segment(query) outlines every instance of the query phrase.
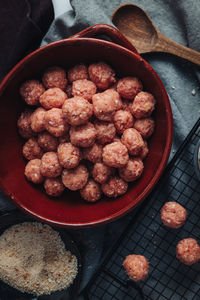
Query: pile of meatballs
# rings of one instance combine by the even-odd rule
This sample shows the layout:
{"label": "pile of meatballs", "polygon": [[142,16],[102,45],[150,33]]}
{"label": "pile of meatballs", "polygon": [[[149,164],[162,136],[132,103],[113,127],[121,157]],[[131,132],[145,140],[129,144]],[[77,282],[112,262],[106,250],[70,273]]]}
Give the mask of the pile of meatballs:
{"label": "pile of meatballs", "polygon": [[147,141],[154,131],[154,121],[151,115],[155,108],[155,99],[153,95],[144,91],[141,81],[135,77],[117,78],[111,66],[104,62],[98,62],[89,65],[81,64],[76,65],[67,71],[59,66],[50,67],[43,73],[41,81],[33,79],[25,81],[20,88],[20,95],[29,107],[20,115],[17,124],[20,135],[27,140],[22,148],[23,155],[28,162],[25,168],[25,175],[28,180],[36,184],[44,183],[44,188],[47,194],[55,197],[61,195],[66,188],[73,191],[80,190],[81,197],[89,202],[94,202],[100,199],[102,193],[109,197],[117,197],[127,192],[128,183],[136,180],[142,175],[144,167],[143,162],[149,151]]}

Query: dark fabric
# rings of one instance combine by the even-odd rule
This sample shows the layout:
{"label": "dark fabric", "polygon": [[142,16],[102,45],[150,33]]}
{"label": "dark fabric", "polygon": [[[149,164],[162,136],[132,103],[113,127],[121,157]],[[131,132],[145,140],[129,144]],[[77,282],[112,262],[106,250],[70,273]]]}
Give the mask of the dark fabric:
{"label": "dark fabric", "polygon": [[48,29],[53,20],[54,16],[53,6],[51,0],[22,0],[18,1],[14,0],[0,0],[0,46],[1,44],[0,53],[0,81],[9,72],[11,68],[27,54],[35,49],[39,46],[42,39],[44,35]]}

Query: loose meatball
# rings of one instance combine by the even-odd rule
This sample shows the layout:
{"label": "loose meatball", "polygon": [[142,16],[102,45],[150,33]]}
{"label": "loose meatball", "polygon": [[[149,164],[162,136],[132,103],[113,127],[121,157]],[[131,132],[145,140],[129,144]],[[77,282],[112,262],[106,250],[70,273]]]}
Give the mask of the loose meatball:
{"label": "loose meatball", "polygon": [[46,110],[40,107],[36,109],[31,116],[31,127],[34,132],[40,132],[44,130],[45,130],[45,123],[44,119],[46,111]]}
{"label": "loose meatball", "polygon": [[57,153],[53,152],[47,152],[42,156],[41,161],[41,173],[43,176],[53,178],[57,177],[61,174],[62,168],[59,162]]}
{"label": "loose meatball", "polygon": [[92,175],[95,181],[101,184],[105,183],[108,180],[112,173],[112,168],[108,166],[101,162],[96,162],[98,163],[95,163],[92,171]]}
{"label": "loose meatball", "polygon": [[136,95],[140,92],[141,92],[143,87],[141,82],[135,77],[127,77],[120,79],[117,85],[117,90],[121,97],[125,98],[126,99],[133,100]]}
{"label": "loose meatball", "polygon": [[23,156],[28,160],[32,160],[37,158],[41,158],[43,154],[43,152],[38,143],[36,139],[35,138],[31,138],[24,144],[23,148],[22,153],[23,151]]}
{"label": "loose meatball", "polygon": [[99,184],[94,181],[95,180],[90,179],[80,192],[81,195],[83,199],[89,202],[95,202],[99,200],[101,196],[101,189]]}
{"label": "loose meatball", "polygon": [[100,144],[104,144],[112,142],[116,134],[116,129],[113,123],[109,122],[99,121],[100,120],[95,120],[94,125],[97,132],[97,140]]}
{"label": "loose meatball", "polygon": [[61,178],[46,178],[44,183],[44,187],[46,192],[49,196],[57,197],[60,196],[63,192],[65,188],[65,187],[62,182]]}
{"label": "loose meatball", "polygon": [[47,131],[53,135],[57,137],[65,135],[68,132],[69,128],[68,124],[65,122],[63,117],[62,110],[57,108],[52,108],[45,113],[45,126]]}
{"label": "loose meatball", "polygon": [[191,265],[196,263],[199,261],[200,257],[200,247],[195,239],[191,238],[187,238],[182,240],[177,244],[176,249],[176,257],[183,263],[187,265]]}
{"label": "loose meatball", "polygon": [[144,147],[143,145],[141,152],[140,150],[139,157],[142,159],[140,160],[144,160],[148,154],[149,152],[148,145],[146,141],[144,141]]}
{"label": "loose meatball", "polygon": [[171,228],[179,228],[183,226],[185,222],[187,217],[187,213],[184,207],[179,204],[175,202],[168,202],[162,207],[161,212],[161,218],[164,225]]}
{"label": "loose meatball", "polygon": [[61,165],[65,168],[70,169],[77,167],[81,159],[81,154],[80,149],[70,143],[64,143],[59,145],[57,150],[58,156],[59,161]]}
{"label": "loose meatball", "polygon": [[97,63],[91,64],[88,69],[90,78],[96,85],[98,88],[104,90],[109,88],[109,86],[116,82],[115,76],[115,72],[114,71],[110,66],[103,62],[99,62]]}
{"label": "loose meatball", "polygon": [[127,111],[131,113],[132,115],[132,106],[133,102],[129,100],[125,99],[123,99],[122,104],[122,109],[123,111]]}
{"label": "loose meatball", "polygon": [[48,110],[54,108],[61,108],[66,99],[68,98],[66,93],[62,90],[59,88],[50,88],[44,92],[40,97],[40,103],[44,108]]}
{"label": "loose meatball", "polygon": [[141,135],[140,134],[137,130],[133,128],[128,128],[130,129],[126,129],[123,134],[121,139],[122,143],[126,146],[128,150],[131,155],[135,155],[135,156],[139,155],[141,151],[144,146],[144,142]]}
{"label": "loose meatball", "polygon": [[75,127],[71,127],[70,132],[70,138],[71,142],[73,145],[86,148],[91,146],[94,144],[96,136],[96,130],[93,124],[89,122],[85,124]]}
{"label": "loose meatball", "polygon": [[133,116],[140,119],[140,118],[144,118],[149,117],[152,113],[155,107],[155,103],[156,103],[154,96],[152,94],[145,92],[142,92],[138,93],[133,102],[132,109]]}
{"label": "loose meatball", "polygon": [[154,130],[155,124],[154,120],[151,118],[146,118],[142,119],[137,119],[134,124],[134,128],[141,134],[143,138],[147,139],[152,135]]}
{"label": "loose meatball", "polygon": [[38,135],[38,143],[41,148],[45,151],[54,151],[56,150],[58,145],[58,141],[56,137],[53,136],[49,133],[47,132],[43,132]]}
{"label": "loose meatball", "polygon": [[39,103],[39,99],[41,95],[45,92],[45,90],[42,84],[37,80],[28,80],[22,84],[20,88],[20,94],[25,101],[28,105],[38,105]]}
{"label": "loose meatball", "polygon": [[112,177],[105,183],[103,184],[102,185],[101,187],[103,192],[107,197],[117,197],[122,195],[125,194],[128,188],[128,184],[122,179],[116,176]]}
{"label": "loose meatball", "polygon": [[61,90],[65,90],[66,86],[67,86],[67,82],[66,73],[64,69],[60,67],[54,66],[49,68],[44,72],[42,79],[44,85],[47,89],[52,88],[60,88]]}
{"label": "loose meatball", "polygon": [[88,160],[94,163],[95,163],[101,160],[102,156],[102,152],[103,146],[96,143],[94,143],[91,147],[85,148],[83,150],[83,158]]}
{"label": "loose meatball", "polygon": [[88,79],[88,73],[87,66],[83,64],[78,64],[71,68],[68,72],[68,78],[70,82],[72,82],[78,80]]}
{"label": "loose meatball", "polygon": [[63,116],[66,122],[68,122],[70,125],[75,126],[81,125],[87,123],[87,122],[92,115],[93,113],[93,106],[85,99],[81,97],[74,97],[65,101],[62,108]]}
{"label": "loose meatball", "polygon": [[131,182],[136,180],[137,179],[142,175],[144,168],[144,166],[142,160],[139,158],[130,158],[128,162],[123,168],[119,169],[119,174],[121,178],[127,182]]}
{"label": "loose meatball", "polygon": [[26,111],[22,112],[18,120],[17,124],[20,135],[24,138],[27,139],[34,136],[36,134],[33,131],[31,127],[31,119],[32,111],[30,110],[24,110]]}
{"label": "loose meatball", "polygon": [[28,180],[36,184],[37,184],[41,183],[44,179],[44,178],[41,173],[41,160],[39,159],[33,159],[28,162],[25,168],[25,175]]}
{"label": "loose meatball", "polygon": [[119,95],[116,91],[112,89],[109,89],[101,93],[95,94],[92,98],[94,113],[96,117],[100,120],[105,121],[112,121],[115,113],[118,110],[122,108],[122,102]]}
{"label": "loose meatball", "polygon": [[62,180],[64,185],[69,189],[74,191],[77,190],[82,189],[86,184],[88,180],[89,174],[87,168],[83,165],[79,165],[79,166],[73,169],[64,169],[62,173]]}
{"label": "loose meatball", "polygon": [[131,113],[127,111],[119,110],[115,113],[113,121],[115,126],[118,133],[121,134],[127,129],[133,127],[133,117]]}
{"label": "loose meatball", "polygon": [[125,259],[123,263],[125,270],[130,279],[136,282],[140,281],[145,279],[148,274],[149,270],[149,264],[147,260],[144,256],[132,254],[133,255],[128,255]]}
{"label": "loose meatball", "polygon": [[66,93],[68,98],[72,98],[73,97],[72,92],[72,85],[68,85],[65,90],[65,94]]}
{"label": "loose meatball", "polygon": [[120,142],[115,142],[104,146],[102,155],[103,161],[105,164],[111,167],[119,168],[123,167],[127,164],[129,157],[127,148]]}
{"label": "loose meatball", "polygon": [[77,80],[72,83],[72,92],[73,96],[78,96],[82,97],[87,100],[90,101],[92,100],[92,96],[96,93],[96,85],[91,81],[84,79],[80,79],[82,80]]}

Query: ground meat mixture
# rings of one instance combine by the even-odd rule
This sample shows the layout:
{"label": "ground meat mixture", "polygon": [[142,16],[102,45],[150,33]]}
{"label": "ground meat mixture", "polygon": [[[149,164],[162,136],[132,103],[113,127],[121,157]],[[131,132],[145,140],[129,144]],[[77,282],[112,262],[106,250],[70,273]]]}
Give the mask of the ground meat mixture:
{"label": "ground meat mixture", "polygon": [[42,79],[42,81],[44,85],[47,89],[54,88],[60,88],[61,90],[65,90],[67,85],[67,82],[66,73],[64,69],[60,67],[55,66],[47,69],[44,73]]}
{"label": "ground meat mixture", "polygon": [[86,184],[88,179],[89,175],[87,168],[83,165],[80,164],[79,166],[73,169],[64,169],[62,173],[62,181],[65,186],[66,187],[71,190],[73,190],[73,191],[82,189]]}

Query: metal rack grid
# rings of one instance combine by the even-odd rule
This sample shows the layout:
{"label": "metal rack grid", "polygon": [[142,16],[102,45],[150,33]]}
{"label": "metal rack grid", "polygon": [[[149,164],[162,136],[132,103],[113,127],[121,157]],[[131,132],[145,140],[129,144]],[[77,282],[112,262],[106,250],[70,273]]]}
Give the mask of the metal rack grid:
{"label": "metal rack grid", "polygon": [[[200,299],[200,263],[192,266],[187,266],[179,262],[176,258],[175,252],[177,243],[182,239],[188,237],[192,237],[200,241],[200,184],[194,172],[193,161],[193,155],[195,146],[200,138],[200,118],[169,165],[155,192],[149,196],[137,212],[137,215],[133,218],[124,231],[103,262],[101,267],[93,277],[83,292],[84,300],[109,300],[113,299],[120,300],[146,299],[151,300],[164,300],[168,299],[177,300],[181,299],[192,300]],[[125,257],[130,253],[141,254],[148,258],[150,268],[149,275],[145,281],[137,284],[130,281],[124,271],[122,264]],[[161,208],[166,201],[176,201],[186,208],[188,215],[187,221],[181,229],[171,229],[163,226],[160,217],[160,212]]]}

